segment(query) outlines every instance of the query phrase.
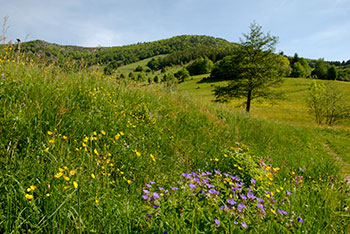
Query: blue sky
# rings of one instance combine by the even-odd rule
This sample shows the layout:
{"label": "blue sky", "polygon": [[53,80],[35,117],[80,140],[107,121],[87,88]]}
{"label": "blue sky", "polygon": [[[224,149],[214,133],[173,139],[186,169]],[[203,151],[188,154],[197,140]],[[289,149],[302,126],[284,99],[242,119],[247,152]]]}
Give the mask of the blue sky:
{"label": "blue sky", "polygon": [[212,36],[222,38],[232,42],[238,42],[242,34],[249,31],[249,24],[254,21],[261,25],[264,31],[279,37],[279,43],[276,50],[292,56],[296,52],[302,57],[330,60],[346,61],[350,59],[350,0],[206,0],[67,0],[0,0],[0,17],[9,16],[7,34],[8,40],[19,38],[23,41],[29,34],[28,40],[40,39],[50,42],[67,45],[76,45],[93,47],[98,46],[117,46],[142,42],[153,41],[183,34]]}

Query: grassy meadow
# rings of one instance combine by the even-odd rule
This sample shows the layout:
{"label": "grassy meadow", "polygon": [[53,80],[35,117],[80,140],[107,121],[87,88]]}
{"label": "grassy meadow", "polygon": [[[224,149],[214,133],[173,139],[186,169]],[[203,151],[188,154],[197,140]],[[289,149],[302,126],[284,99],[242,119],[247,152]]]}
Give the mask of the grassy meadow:
{"label": "grassy meadow", "polygon": [[[39,63],[24,60],[17,63],[10,51],[2,51],[0,67],[0,233],[235,233],[244,231],[251,233],[348,233],[350,229],[350,205],[349,192],[341,174],[342,165],[337,157],[347,160],[344,140],[349,138],[348,130],[309,128],[276,118],[259,116],[264,113],[263,106],[253,107],[252,112],[260,117],[250,117],[226,106],[210,103],[209,84],[196,84],[198,77],[179,85],[178,91],[169,92],[160,85],[145,85],[127,80],[120,81],[93,70],[83,70],[79,72],[66,72],[54,66],[44,66]],[[295,80],[287,80],[287,89],[298,84]],[[304,89],[308,80],[299,79],[303,84],[299,89]],[[202,100],[194,98],[192,94],[203,95]],[[292,97],[297,99],[300,93],[294,92]],[[190,94],[182,94],[187,86]],[[300,100],[290,111],[302,104]]]}

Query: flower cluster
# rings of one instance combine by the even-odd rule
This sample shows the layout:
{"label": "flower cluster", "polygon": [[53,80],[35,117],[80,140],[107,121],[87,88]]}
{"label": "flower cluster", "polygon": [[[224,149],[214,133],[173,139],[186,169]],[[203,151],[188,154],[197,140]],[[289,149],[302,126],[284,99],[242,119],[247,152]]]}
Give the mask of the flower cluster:
{"label": "flower cluster", "polygon": [[277,193],[284,194],[284,198],[280,199],[281,196],[275,196],[275,192],[266,190],[260,193],[258,188],[256,179],[252,178],[248,183],[244,183],[242,179],[233,174],[223,173],[215,169],[214,172],[202,171],[199,168],[196,172],[186,173],[182,173],[182,178],[177,185],[168,187],[158,185],[153,181],[147,183],[143,190],[142,198],[145,202],[147,213],[145,216],[149,219],[153,217],[157,217],[167,211],[175,210],[181,215],[185,217],[191,217],[193,216],[185,213],[195,212],[197,208],[203,211],[197,213],[208,213],[213,215],[209,218],[217,227],[222,226],[238,225],[242,228],[249,228],[256,220],[275,219],[280,223],[292,227],[294,219],[302,223],[303,221],[300,217],[296,218],[294,212],[288,211],[289,198],[287,197],[293,194],[282,187],[277,188]]}

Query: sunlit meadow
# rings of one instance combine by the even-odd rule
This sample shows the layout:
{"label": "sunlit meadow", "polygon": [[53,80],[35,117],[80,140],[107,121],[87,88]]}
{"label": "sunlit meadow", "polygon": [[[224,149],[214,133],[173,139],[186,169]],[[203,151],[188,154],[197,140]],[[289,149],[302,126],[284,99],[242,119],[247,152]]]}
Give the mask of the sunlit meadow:
{"label": "sunlit meadow", "polygon": [[317,137],[318,132],[310,129],[267,122],[221,108],[215,105],[198,102],[187,96],[163,90],[161,86],[140,87],[139,83],[107,77],[94,70],[71,71],[68,67],[47,66],[18,55],[10,49],[1,50],[0,65],[0,233],[234,233],[243,231],[254,233],[348,233],[350,229],[349,193],[343,180],[338,176],[340,168],[336,160],[329,150]]}

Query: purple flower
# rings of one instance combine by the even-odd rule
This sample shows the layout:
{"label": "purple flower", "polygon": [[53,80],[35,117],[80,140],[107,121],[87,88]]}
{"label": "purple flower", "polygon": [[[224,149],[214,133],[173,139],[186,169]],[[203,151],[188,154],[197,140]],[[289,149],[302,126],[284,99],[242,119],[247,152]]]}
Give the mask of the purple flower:
{"label": "purple flower", "polygon": [[221,174],[221,172],[217,170],[215,170],[213,171],[217,174]]}
{"label": "purple flower", "polygon": [[267,194],[270,194],[270,191],[265,190],[263,191]]}
{"label": "purple flower", "polygon": [[25,104],[23,103],[20,105],[25,106]]}
{"label": "purple flower", "polygon": [[209,183],[209,180],[203,179],[202,180],[205,184]]}
{"label": "purple flower", "polygon": [[171,187],[171,189],[175,191],[176,190],[178,190],[178,188],[176,187]]}
{"label": "purple flower", "polygon": [[198,178],[194,178],[194,179],[199,185],[201,182],[202,181]]}
{"label": "purple flower", "polygon": [[248,192],[247,195],[248,198],[251,199],[256,199],[256,197],[252,192]]}
{"label": "purple flower", "polygon": [[146,200],[150,197],[149,196],[145,194],[141,196]]}
{"label": "purple flower", "polygon": [[209,192],[211,194],[219,194],[217,193],[219,192],[214,189],[210,189]]}
{"label": "purple flower", "polygon": [[252,183],[250,184],[255,184],[256,182],[256,180],[252,178],[251,178],[250,182]]}
{"label": "purple flower", "polygon": [[245,200],[248,198],[243,194],[240,194],[240,197]]}
{"label": "purple flower", "polygon": [[214,222],[218,225],[216,226],[220,226],[220,221],[217,219],[214,220]]}
{"label": "purple flower", "polygon": [[157,205],[151,205],[154,206],[152,207],[156,209],[160,207]]}
{"label": "purple flower", "polygon": [[257,205],[260,209],[264,209],[263,205],[258,202],[257,201]]}
{"label": "purple flower", "polygon": [[147,214],[147,218],[150,219],[152,217],[148,212]]}
{"label": "purple flower", "polygon": [[145,185],[150,188],[152,187],[152,185],[148,184]]}
{"label": "purple flower", "polygon": [[182,173],[183,176],[189,179],[191,179],[191,176],[190,175],[186,173]]}
{"label": "purple flower", "polygon": [[289,195],[293,194],[287,190],[286,189],[286,194]]}
{"label": "purple flower", "polygon": [[280,209],[278,209],[278,211],[280,214],[284,214],[285,215],[289,213],[286,211],[284,211]]}
{"label": "purple flower", "polygon": [[232,199],[227,199],[227,202],[232,205],[235,205],[237,202]]}
{"label": "purple flower", "polygon": [[22,83],[22,80],[20,80],[19,83]]}
{"label": "purple flower", "polygon": [[216,185],[206,184],[206,186],[210,188],[214,188],[215,186]]}
{"label": "purple flower", "polygon": [[165,194],[168,193],[168,190],[165,190],[164,192]]}
{"label": "purple flower", "polygon": [[165,189],[160,187],[159,186],[159,190],[163,191]]}
{"label": "purple flower", "polygon": [[150,184],[155,184],[155,182],[154,181],[150,181]]}
{"label": "purple flower", "polygon": [[234,224],[240,224],[236,221],[234,221]]}
{"label": "purple flower", "polygon": [[248,228],[247,224],[245,223],[247,222],[241,222],[241,224],[244,228]]}
{"label": "purple flower", "polygon": [[263,203],[264,203],[264,200],[260,199],[262,198],[257,198],[258,202]]}
{"label": "purple flower", "polygon": [[190,182],[189,187],[191,187],[193,189],[197,187],[197,185],[195,185],[191,183]]}
{"label": "purple flower", "polygon": [[239,212],[240,212],[245,208],[247,207],[241,204],[239,204],[237,208],[238,208]]}
{"label": "purple flower", "polygon": [[143,189],[144,194],[145,193],[149,193],[149,190]]}
{"label": "purple flower", "polygon": [[227,177],[231,176],[227,173],[225,173],[223,174]]}
{"label": "purple flower", "polygon": [[156,192],[154,192],[152,196],[156,199],[160,198],[159,197],[159,194]]}
{"label": "purple flower", "polygon": [[220,210],[224,210],[228,208],[227,206],[222,206],[221,205]]}
{"label": "purple flower", "polygon": [[303,220],[302,219],[302,218],[298,216],[297,218],[300,223],[303,223],[305,221]]}
{"label": "purple flower", "polygon": [[233,176],[230,178],[237,181],[241,181],[240,180],[238,177],[234,176]]}
{"label": "purple flower", "polygon": [[231,188],[233,191],[234,192],[238,191],[237,190],[237,188],[231,187]]}

